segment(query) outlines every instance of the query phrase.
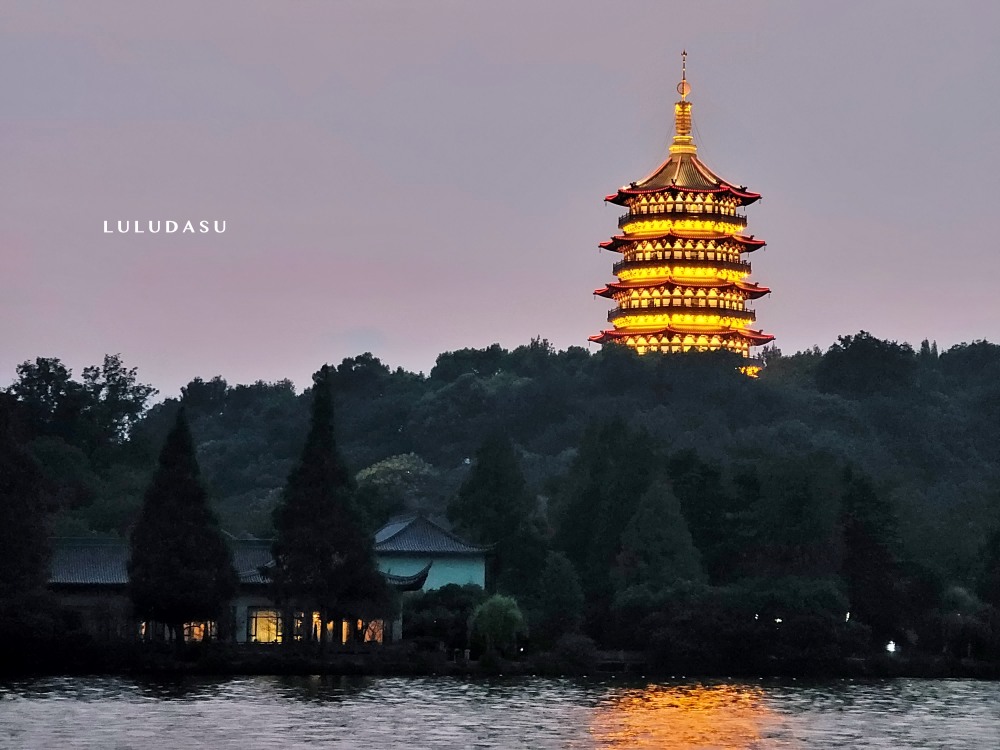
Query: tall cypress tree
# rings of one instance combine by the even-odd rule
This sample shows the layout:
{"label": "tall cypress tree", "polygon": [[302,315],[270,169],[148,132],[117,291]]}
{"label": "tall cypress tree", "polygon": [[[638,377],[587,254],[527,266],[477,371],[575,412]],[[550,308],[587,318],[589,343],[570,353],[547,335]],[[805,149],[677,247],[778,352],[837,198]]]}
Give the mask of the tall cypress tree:
{"label": "tall cypress tree", "polygon": [[188,424],[182,407],[160,453],[158,468],[146,492],[141,513],[130,538],[129,589],[135,612],[138,617],[165,623],[176,637],[180,637],[180,629],[184,622],[217,620],[236,591],[238,582],[229,551],[199,479],[199,469]]}
{"label": "tall cypress tree", "polygon": [[390,599],[388,589],[376,567],[372,537],[365,530],[356,504],[354,479],[344,464],[337,448],[334,432],[334,409],[330,368],[325,364],[313,377],[312,408],[310,427],[300,462],[289,475],[282,499],[274,512],[276,538],[272,547],[275,565],[271,572],[273,596],[286,610],[286,633],[290,632],[289,611],[319,612],[323,621],[342,618],[368,617],[386,613]]}

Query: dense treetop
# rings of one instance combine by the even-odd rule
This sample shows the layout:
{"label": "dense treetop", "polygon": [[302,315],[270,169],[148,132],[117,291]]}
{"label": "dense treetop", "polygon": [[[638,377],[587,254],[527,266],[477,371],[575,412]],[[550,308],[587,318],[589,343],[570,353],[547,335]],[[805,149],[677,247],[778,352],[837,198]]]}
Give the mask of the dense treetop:
{"label": "dense treetop", "polygon": [[217,620],[226,602],[235,594],[238,582],[229,551],[199,477],[200,473],[184,410],[179,410],[160,454],[157,468],[145,493],[143,504],[129,539],[129,593],[137,617],[163,622],[171,627],[175,638],[180,638],[180,627],[183,622]]}

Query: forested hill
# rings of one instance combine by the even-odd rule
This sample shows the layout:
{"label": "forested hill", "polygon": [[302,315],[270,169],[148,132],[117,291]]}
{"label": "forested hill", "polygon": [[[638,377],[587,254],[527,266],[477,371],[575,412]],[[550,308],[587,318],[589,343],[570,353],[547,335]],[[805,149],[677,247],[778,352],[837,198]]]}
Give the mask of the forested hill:
{"label": "forested hill", "polygon": [[[949,580],[966,581],[975,575],[978,551],[1000,517],[1000,346],[984,342],[958,345],[940,354],[925,342],[918,350],[861,333],[843,337],[825,353],[817,349],[785,357],[772,349],[759,380],[743,377],[728,354],[638,357],[618,347],[592,353],[577,347],[558,352],[539,339],[508,352],[497,345],[441,354],[429,376],[390,369],[368,353],[343,361],[336,368],[338,440],[347,462],[356,471],[374,522],[405,507],[443,514],[466,476],[485,437],[501,432],[512,440],[545,534],[560,531],[555,515],[576,507],[582,474],[602,462],[602,489],[624,512],[651,481],[667,481],[681,500],[695,542],[719,551],[727,520],[756,508],[791,535],[821,536],[839,512],[826,479],[849,469],[868,478],[895,515],[903,552]],[[173,397],[146,409],[153,390],[111,356],[77,382],[57,359],[41,359],[20,366],[9,392],[25,405],[21,434],[44,471],[60,534],[124,534],[134,519],[157,452],[180,401]],[[289,381],[233,386],[218,378],[193,380],[182,390],[203,476],[227,531],[269,536],[271,512],[304,440],[309,405]]]}

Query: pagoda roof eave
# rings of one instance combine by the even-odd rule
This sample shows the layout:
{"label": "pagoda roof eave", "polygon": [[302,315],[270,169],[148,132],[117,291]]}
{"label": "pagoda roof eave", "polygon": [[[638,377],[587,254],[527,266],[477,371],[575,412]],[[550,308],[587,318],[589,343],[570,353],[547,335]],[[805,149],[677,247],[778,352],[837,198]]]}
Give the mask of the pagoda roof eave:
{"label": "pagoda roof eave", "polygon": [[[665,327],[647,331],[635,331],[605,330],[598,334],[588,337],[588,341],[601,344],[631,336],[654,336],[666,334],[686,335],[696,335],[693,331],[676,329],[670,325]],[[745,328],[740,328],[708,333],[707,331],[697,335],[710,335],[725,339],[736,336],[747,339],[754,346],[758,346],[774,340],[774,336],[763,332]]]}
{"label": "pagoda roof eave", "polygon": [[749,298],[753,299],[757,299],[771,292],[770,288],[764,287],[756,283],[752,283],[741,280],[732,283],[739,289],[748,293]]}
{"label": "pagoda roof eave", "polygon": [[755,331],[752,329],[739,329],[738,333],[752,342],[752,345],[758,346],[774,340],[775,336],[771,334],[767,334],[762,331]]}
{"label": "pagoda roof eave", "polygon": [[626,186],[620,187],[616,193],[605,196],[605,201],[613,204],[625,206],[627,198],[631,196],[669,192],[675,193],[682,192],[688,193],[713,194],[729,193],[741,200],[741,205],[749,205],[761,199],[762,195],[727,184],[722,184],[716,187],[708,188],[698,188],[675,184],[671,184],[666,186],[645,188]]}
{"label": "pagoda roof eave", "polygon": [[749,253],[766,245],[764,240],[756,239],[754,235],[727,234],[699,235],[690,235],[673,231],[668,231],[657,235],[638,237],[630,237],[626,235],[613,235],[609,240],[599,243],[600,248],[617,252],[619,247],[632,242],[669,239],[707,241],[732,240],[744,246]]}
{"label": "pagoda roof eave", "polygon": [[660,287],[684,287],[714,289],[730,289],[734,288],[751,293],[750,297],[754,299],[769,293],[771,289],[754,284],[738,281],[734,282],[716,278],[703,281],[675,281],[671,279],[630,282],[609,282],[603,287],[594,291],[594,295],[599,296],[610,297],[611,292],[634,289],[646,289]]}
{"label": "pagoda roof eave", "polygon": [[716,193],[729,193],[738,198],[743,206],[760,199],[761,195],[748,190],[743,186],[737,186],[717,174],[699,159],[695,153],[686,151],[674,153],[673,147],[669,156],[655,169],[643,179],[621,187],[615,195],[606,197],[610,202],[619,203],[629,196],[665,192]]}

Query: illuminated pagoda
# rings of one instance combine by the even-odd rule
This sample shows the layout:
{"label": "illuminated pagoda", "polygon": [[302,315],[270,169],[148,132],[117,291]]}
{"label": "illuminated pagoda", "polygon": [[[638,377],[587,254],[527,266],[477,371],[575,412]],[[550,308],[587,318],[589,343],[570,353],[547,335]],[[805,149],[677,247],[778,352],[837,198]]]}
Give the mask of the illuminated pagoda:
{"label": "illuminated pagoda", "polygon": [[593,292],[617,303],[607,316],[614,327],[589,338],[596,343],[621,343],[641,353],[729,350],[751,359],[742,370],[753,376],[761,369],[758,361],[751,358],[751,347],[763,345],[775,337],[750,327],[756,315],[745,303],[769,293],[770,289],[748,281],[752,266],[741,256],[764,246],[765,242],[743,233],[747,222],[740,209],[760,199],[760,195],[721,179],[698,158],[691,133],[691,102],[686,100],[691,88],[686,80],[686,56],[683,52],[682,79],[677,88],[681,98],[675,105],[675,133],[668,157],[649,177],[622,187],[604,200],[628,208],[618,221],[621,232],[599,246],[623,254],[612,270],[618,280]]}

